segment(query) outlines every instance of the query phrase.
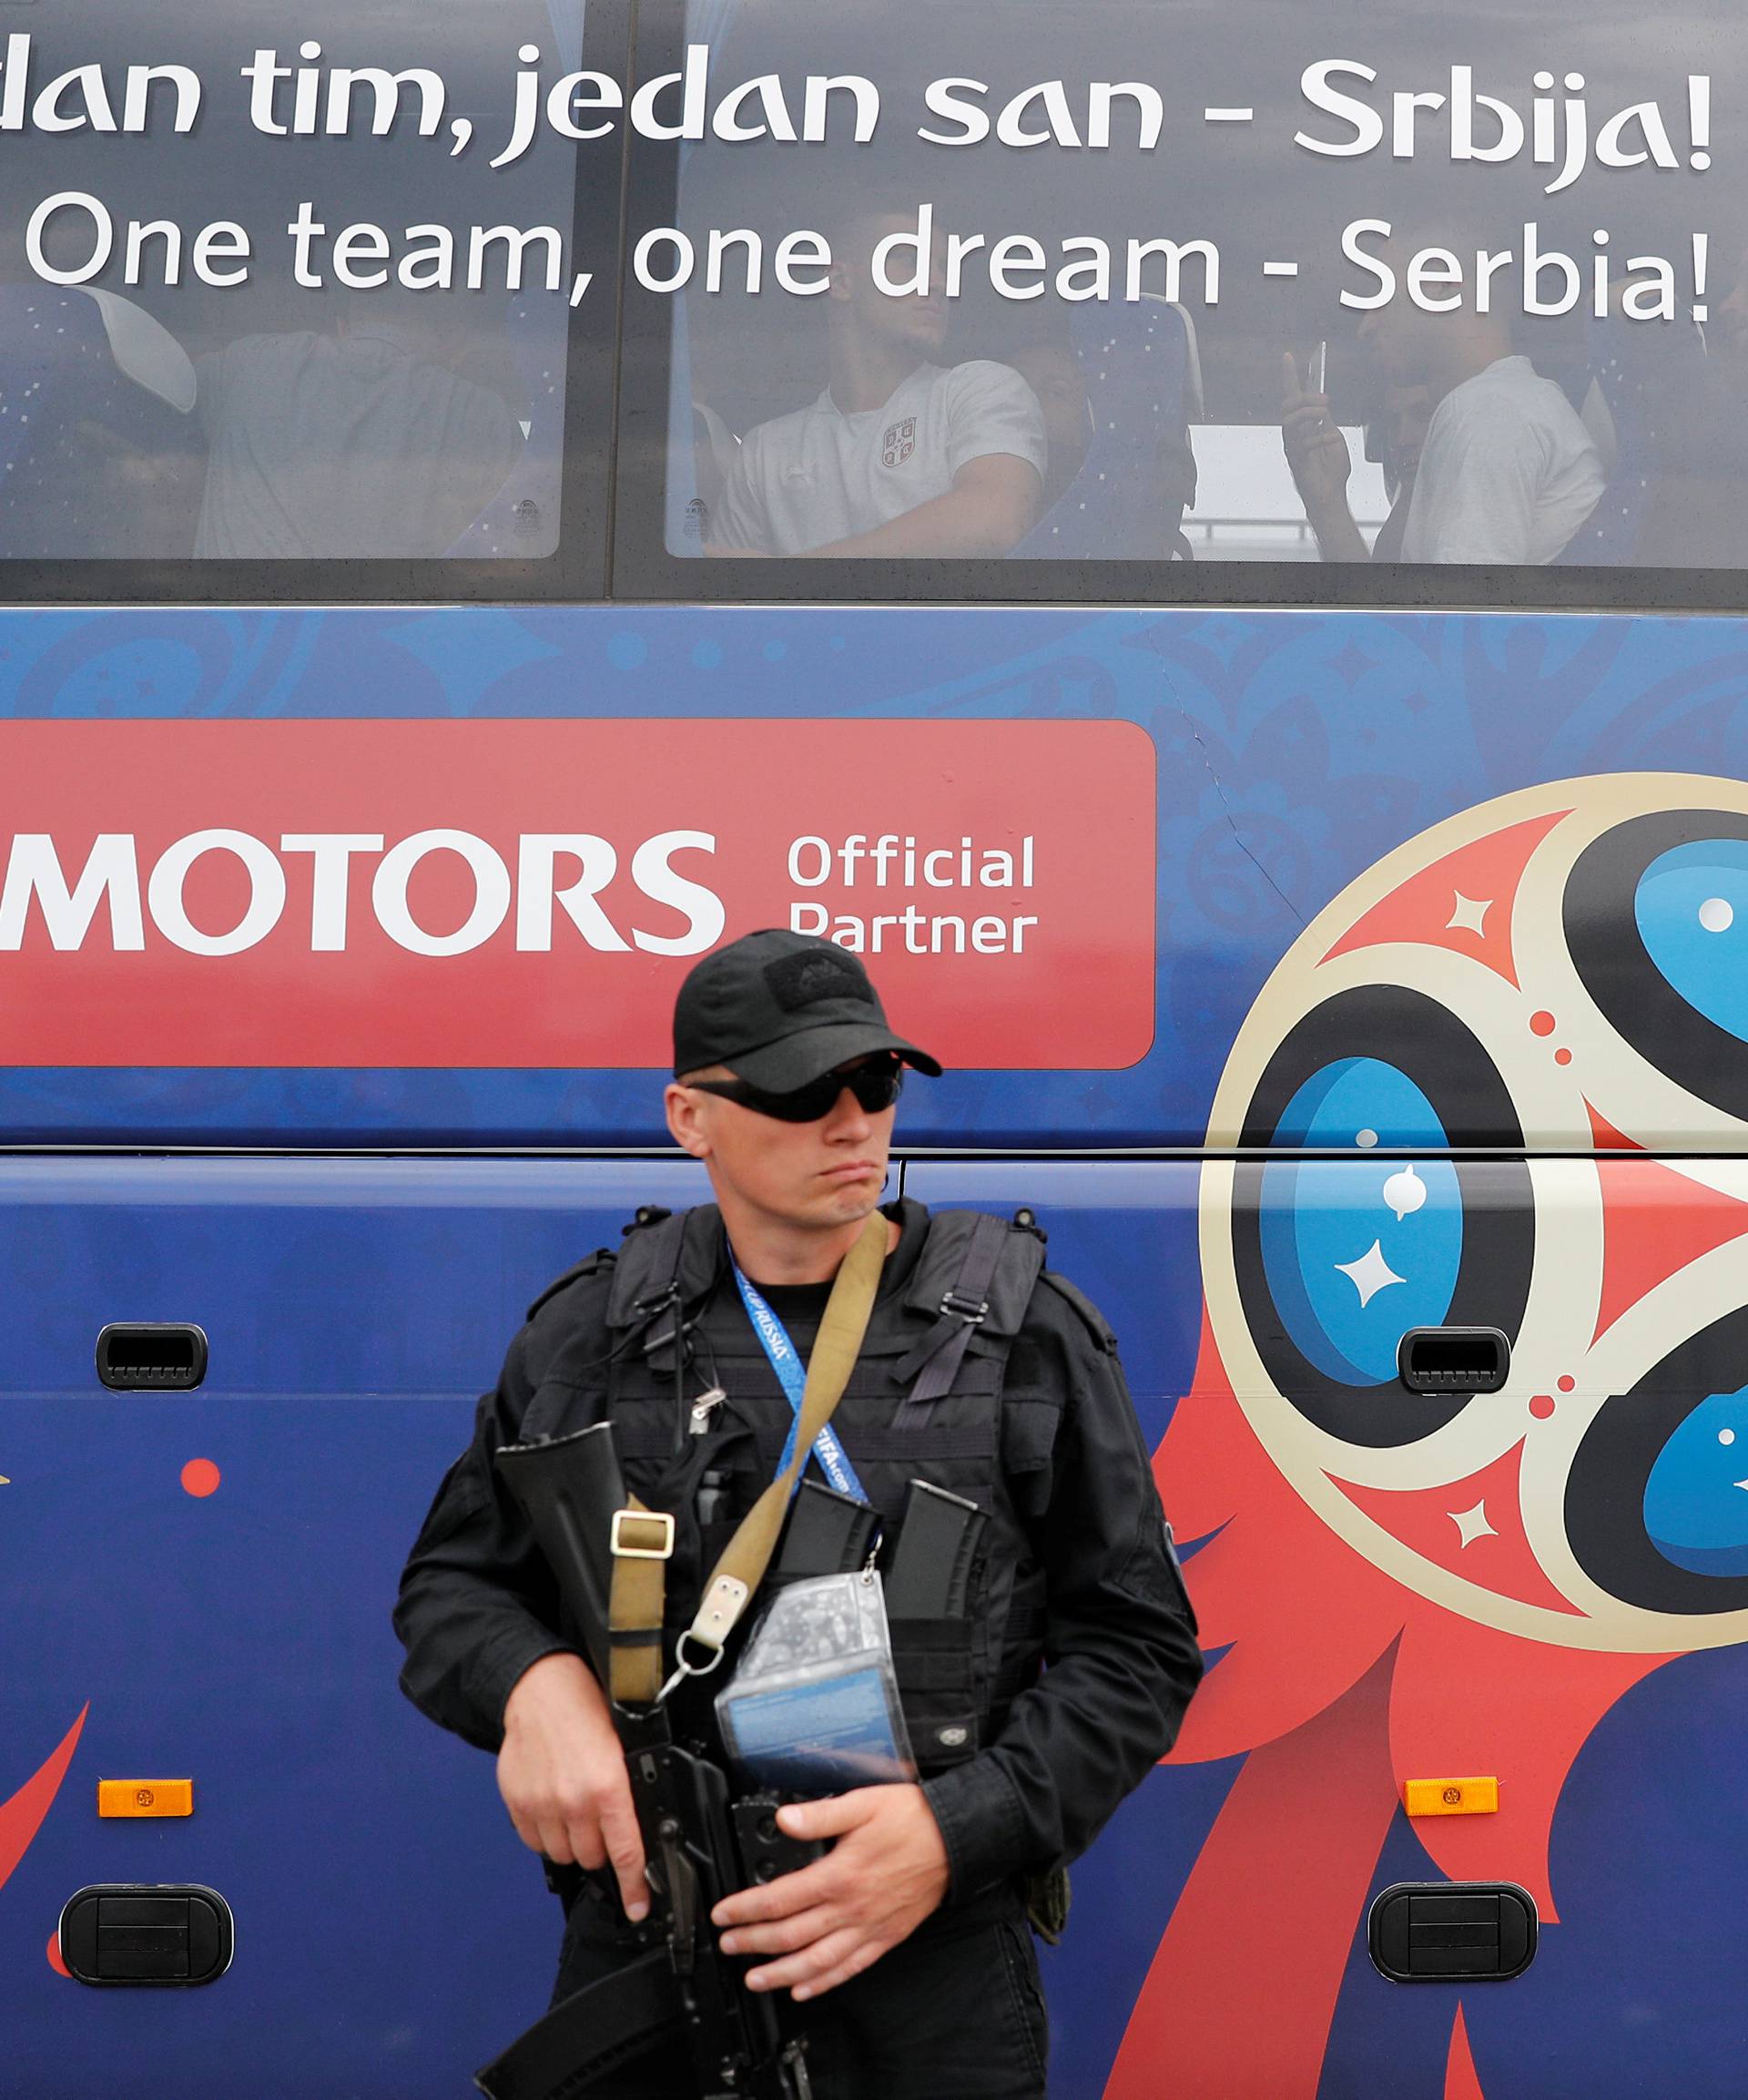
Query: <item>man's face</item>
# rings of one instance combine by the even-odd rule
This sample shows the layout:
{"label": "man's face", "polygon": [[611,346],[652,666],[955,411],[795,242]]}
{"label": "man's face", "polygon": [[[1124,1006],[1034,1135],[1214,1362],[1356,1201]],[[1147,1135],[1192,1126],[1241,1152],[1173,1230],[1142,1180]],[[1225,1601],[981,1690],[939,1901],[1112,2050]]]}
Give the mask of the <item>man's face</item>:
{"label": "man's face", "polygon": [[1428,333],[1423,324],[1427,318],[1408,304],[1400,292],[1388,305],[1367,313],[1359,324],[1359,339],[1370,351],[1392,390],[1407,390],[1424,385],[1428,371]]}
{"label": "man's face", "polygon": [[[872,259],[879,243],[891,234],[916,232],[916,217],[896,213],[874,213],[853,221],[832,272],[830,297],[856,332],[906,347],[920,359],[929,357],[945,340],[950,319],[945,293],[944,237],[937,230],[931,248],[927,294],[892,297],[880,291],[874,280]],[[889,252],[887,273],[889,280],[909,280],[913,276],[916,259],[914,246]]]}
{"label": "man's face", "polygon": [[1428,389],[1423,385],[1392,386],[1387,399],[1383,421],[1389,464],[1398,483],[1407,484],[1417,470],[1433,411]]}
{"label": "man's face", "polygon": [[1467,311],[1466,304],[1453,314],[1432,314],[1415,305],[1407,293],[1408,270],[1417,247],[1428,245],[1428,240],[1410,241],[1399,235],[1381,245],[1378,257],[1396,272],[1397,291],[1387,304],[1366,312],[1358,328],[1359,339],[1367,348],[1392,389],[1409,389],[1425,383],[1429,377],[1440,327],[1460,320]]}
{"label": "man's face", "polygon": [[748,1207],[787,1225],[831,1228],[857,1222],[877,1208],[886,1180],[896,1106],[873,1113],[863,1109],[846,1086],[828,1113],[815,1123],[789,1123],[690,1086],[676,1085],[668,1093],[669,1126],[679,1143],[705,1162],[719,1194],[725,1187]]}

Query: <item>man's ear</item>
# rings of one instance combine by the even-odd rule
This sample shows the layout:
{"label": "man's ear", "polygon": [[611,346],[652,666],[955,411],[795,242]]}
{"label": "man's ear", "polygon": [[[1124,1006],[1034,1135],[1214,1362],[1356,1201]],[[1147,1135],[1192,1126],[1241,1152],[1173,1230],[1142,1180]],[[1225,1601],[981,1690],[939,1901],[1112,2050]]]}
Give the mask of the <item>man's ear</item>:
{"label": "man's ear", "polygon": [[665,1110],[668,1128],[676,1144],[696,1158],[707,1159],[712,1147],[704,1129],[700,1097],[690,1089],[676,1083],[669,1083],[665,1091]]}

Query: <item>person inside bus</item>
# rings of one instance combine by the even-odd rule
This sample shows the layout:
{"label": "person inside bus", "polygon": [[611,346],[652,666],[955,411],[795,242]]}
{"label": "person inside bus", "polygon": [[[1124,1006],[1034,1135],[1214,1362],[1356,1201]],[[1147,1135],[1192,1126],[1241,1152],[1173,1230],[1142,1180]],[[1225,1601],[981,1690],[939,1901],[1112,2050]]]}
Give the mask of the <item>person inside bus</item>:
{"label": "person inside bus", "polygon": [[207,484],[195,552],[203,557],[434,557],[442,556],[497,493],[522,453],[524,440],[503,394],[458,372],[429,336],[423,312],[388,291],[305,293],[323,326],[245,336],[198,361],[198,411],[209,443]]}
{"label": "person inside bus", "polygon": [[[1433,404],[1403,530],[1401,558],[1408,562],[1530,566],[1551,564],[1588,519],[1602,494],[1606,475],[1596,447],[1571,402],[1516,347],[1510,316],[1515,289],[1496,278],[1489,311],[1479,311],[1471,280],[1466,277],[1459,304],[1450,312],[1427,312],[1400,293],[1387,304],[1367,313],[1359,328],[1392,387],[1424,386]],[[1397,236],[1384,250],[1401,284],[1413,253],[1435,245],[1462,255],[1510,248],[1512,242],[1473,230],[1436,226],[1427,232]]]}
{"label": "person inside bus", "polygon": [[[1565,393],[1515,347],[1509,313],[1516,293],[1501,272],[1493,279],[1489,311],[1480,311],[1469,276],[1451,311],[1431,312],[1413,304],[1401,289],[1387,305],[1367,311],[1359,330],[1391,388],[1424,387],[1432,409],[1403,525],[1400,559],[1423,564],[1545,565],[1555,560],[1596,508],[1607,478],[1595,444]],[[1378,251],[1402,286],[1412,254],[1437,246],[1459,256],[1511,247],[1510,240],[1491,239],[1487,229],[1435,224],[1415,232],[1399,232]]]}
{"label": "person inside bus", "polygon": [[1415,479],[1433,409],[1427,385],[1387,386],[1380,412],[1367,426],[1367,456],[1382,466],[1391,510],[1369,549],[1352,512],[1347,493],[1352,460],[1346,436],[1334,418],[1326,393],[1309,392],[1291,352],[1283,356],[1282,438],[1287,461],[1324,561],[1400,560]]}
{"label": "person inside bus", "polygon": [[[874,280],[872,257],[880,240],[916,229],[916,212],[864,207],[846,219],[831,243],[828,385],[811,404],[747,432],[715,516],[708,552],[719,556],[873,557],[1001,556],[1023,537],[1040,514],[1047,460],[1044,415],[1031,388],[1012,367],[982,359],[949,366],[936,361],[950,325],[938,248],[925,292],[894,297],[882,292]],[[894,277],[904,275],[908,257],[899,249],[888,267]]]}

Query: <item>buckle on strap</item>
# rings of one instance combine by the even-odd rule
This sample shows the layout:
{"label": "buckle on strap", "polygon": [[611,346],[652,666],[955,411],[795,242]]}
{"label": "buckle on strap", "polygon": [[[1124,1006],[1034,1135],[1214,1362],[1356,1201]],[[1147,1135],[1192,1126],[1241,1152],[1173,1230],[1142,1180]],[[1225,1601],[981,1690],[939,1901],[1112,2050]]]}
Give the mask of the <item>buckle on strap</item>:
{"label": "buckle on strap", "polygon": [[[642,1346],[645,1358],[653,1358],[677,1340],[685,1326],[681,1290],[676,1279],[654,1294],[635,1300],[631,1311],[638,1327],[652,1330],[644,1336]],[[676,1315],[671,1324],[665,1322],[663,1316],[671,1311]]]}
{"label": "buckle on strap", "polygon": [[[657,1699],[657,1705],[665,1703],[672,1692],[687,1678],[708,1677],[723,1659],[723,1648],[698,1640],[694,1629],[688,1628],[679,1636],[676,1647],[676,1668],[661,1687]],[[705,1651],[706,1658],[702,1663],[692,1663],[686,1652],[688,1642],[694,1642]]]}
{"label": "buckle on strap", "polygon": [[956,1318],[971,1326],[982,1325],[991,1310],[989,1300],[975,1300],[961,1296],[955,1289],[949,1289],[941,1299],[940,1311],[941,1317]]}
{"label": "buckle on strap", "polygon": [[666,1561],[672,1557],[675,1544],[675,1517],[669,1513],[622,1508],[613,1514],[609,1550],[616,1559]]}

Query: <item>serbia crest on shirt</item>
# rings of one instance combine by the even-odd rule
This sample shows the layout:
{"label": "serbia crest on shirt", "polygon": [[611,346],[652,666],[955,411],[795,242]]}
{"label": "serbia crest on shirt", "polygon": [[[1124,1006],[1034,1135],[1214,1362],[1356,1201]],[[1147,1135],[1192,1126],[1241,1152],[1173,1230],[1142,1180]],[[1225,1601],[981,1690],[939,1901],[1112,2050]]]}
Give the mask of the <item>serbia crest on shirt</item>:
{"label": "serbia crest on shirt", "polygon": [[882,436],[882,464],[889,468],[899,466],[911,456],[915,450],[917,419],[913,414],[888,427]]}

